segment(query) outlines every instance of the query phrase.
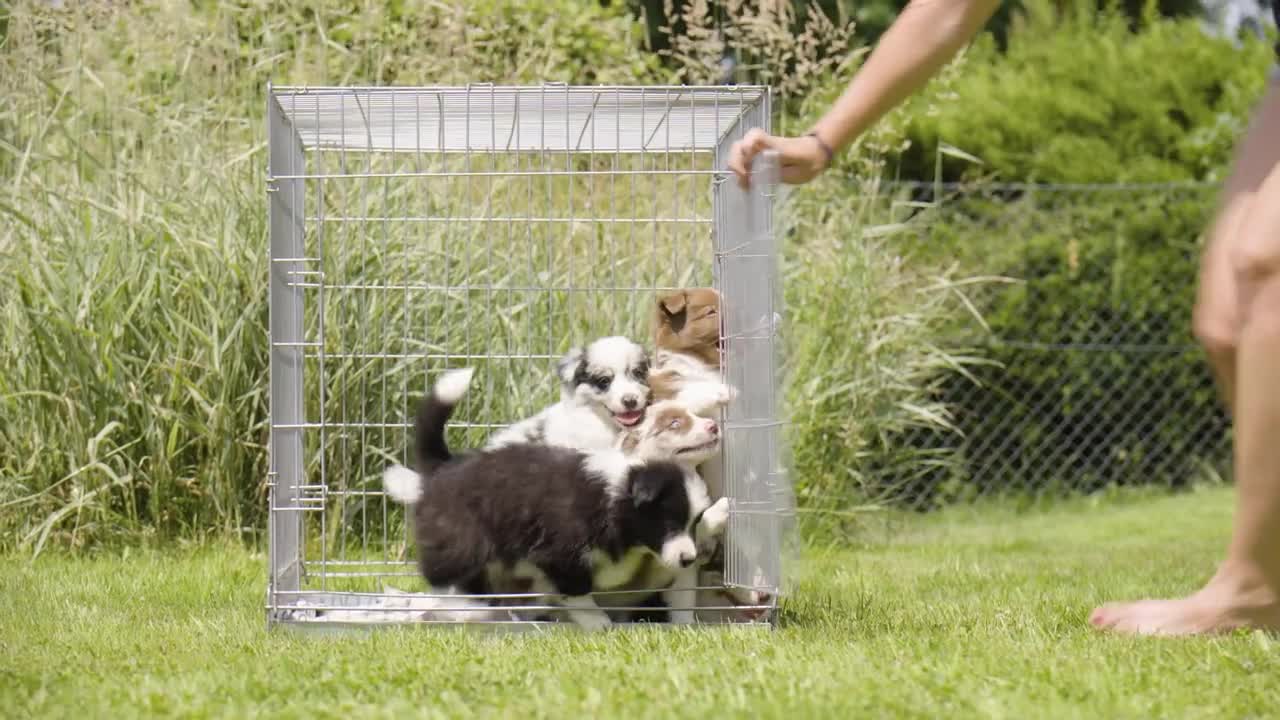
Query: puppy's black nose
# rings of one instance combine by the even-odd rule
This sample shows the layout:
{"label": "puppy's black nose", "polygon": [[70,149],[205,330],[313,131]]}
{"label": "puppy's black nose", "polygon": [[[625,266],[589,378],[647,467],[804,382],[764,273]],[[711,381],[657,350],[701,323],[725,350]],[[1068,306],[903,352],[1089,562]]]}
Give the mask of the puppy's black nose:
{"label": "puppy's black nose", "polygon": [[626,409],[631,410],[635,409],[639,402],[638,398],[634,395],[627,395],[622,398],[622,403]]}

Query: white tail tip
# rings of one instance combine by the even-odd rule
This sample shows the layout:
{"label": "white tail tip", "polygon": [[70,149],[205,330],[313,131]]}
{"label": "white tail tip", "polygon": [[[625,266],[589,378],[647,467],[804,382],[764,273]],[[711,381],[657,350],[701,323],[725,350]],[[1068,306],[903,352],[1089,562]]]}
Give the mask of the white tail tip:
{"label": "white tail tip", "polygon": [[387,494],[394,500],[405,505],[412,505],[419,501],[422,496],[421,478],[418,473],[406,467],[399,465],[393,465],[384,472],[384,488]]}
{"label": "white tail tip", "polygon": [[438,401],[451,405],[456,404],[466,392],[474,374],[474,368],[465,368],[446,372],[435,384],[433,392]]}

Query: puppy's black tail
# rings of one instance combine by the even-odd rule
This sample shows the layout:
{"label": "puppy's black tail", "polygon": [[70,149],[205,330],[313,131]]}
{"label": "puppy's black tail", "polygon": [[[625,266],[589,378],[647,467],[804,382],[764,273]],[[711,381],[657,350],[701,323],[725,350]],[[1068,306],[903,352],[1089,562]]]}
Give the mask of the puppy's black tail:
{"label": "puppy's black tail", "polygon": [[455,407],[466,392],[474,373],[473,367],[446,372],[436,383],[431,392],[420,405],[415,424],[415,438],[417,458],[422,472],[427,472],[439,464],[449,461],[452,457],[446,442],[445,429]]}
{"label": "puppy's black tail", "polygon": [[390,468],[384,473],[384,488],[393,499],[405,505],[415,504],[422,495],[422,475],[452,458],[445,437],[446,427],[455,407],[467,390],[475,370],[467,368],[447,372],[436,382],[431,392],[420,404],[415,423],[415,443],[418,467],[416,472],[398,465]]}

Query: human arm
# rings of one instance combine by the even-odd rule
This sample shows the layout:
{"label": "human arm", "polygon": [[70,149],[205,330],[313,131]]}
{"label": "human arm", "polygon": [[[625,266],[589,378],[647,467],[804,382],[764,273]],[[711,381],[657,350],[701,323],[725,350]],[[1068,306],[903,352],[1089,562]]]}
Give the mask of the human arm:
{"label": "human arm", "polygon": [[808,182],[826,169],[834,156],[891,110],[918,90],[956,55],[985,24],[999,6],[1000,0],[911,0],[884,34],[866,62],[840,97],[807,135],[799,137],[772,136],[757,128],[751,130],[731,148],[728,164],[743,187],[747,186],[752,159],[761,151],[771,149],[778,152],[783,182],[794,184]]}

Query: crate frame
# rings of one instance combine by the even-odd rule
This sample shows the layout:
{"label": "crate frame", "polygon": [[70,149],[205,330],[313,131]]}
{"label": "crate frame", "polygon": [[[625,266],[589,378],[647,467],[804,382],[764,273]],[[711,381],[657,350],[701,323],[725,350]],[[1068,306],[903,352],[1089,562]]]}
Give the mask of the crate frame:
{"label": "crate frame", "polygon": [[[306,516],[318,512],[323,524],[331,491],[322,436],[318,482],[309,477],[305,440],[309,431],[325,432],[324,299],[319,300],[320,339],[307,339],[308,288],[326,289],[324,258],[308,257],[308,183],[381,176],[374,173],[317,173],[307,154],[334,148],[363,153],[431,152],[442,156],[505,152],[562,153],[568,156],[660,152],[710,153],[712,169],[703,172],[712,192],[713,285],[724,298],[722,343],[726,378],[740,393],[724,414],[723,470],[731,503],[725,585],[757,588],[771,594],[761,624],[771,627],[777,620],[777,600],[785,588],[784,555],[794,529],[794,502],[783,435],[785,422],[780,403],[781,371],[782,286],[774,218],[778,160],[768,152],[756,162],[750,189],[742,189],[725,169],[730,146],[752,127],[770,130],[772,96],[767,86],[646,87],[545,85],[537,86],[389,87],[311,87],[271,86],[267,87],[270,386],[268,500],[269,506],[267,616],[269,626],[379,626],[387,624],[450,624],[408,619],[410,611],[378,605],[387,594],[308,589]],[[306,380],[308,351],[321,354],[320,398],[307,397]],[[530,114],[520,115],[521,99],[540,98],[538,141],[524,128]],[[530,620],[463,622],[460,627],[534,628],[544,623]],[[405,98],[415,98],[414,144],[408,145],[403,111]],[[647,103],[666,103],[666,113],[651,129],[642,114]],[[465,102],[463,129],[449,127],[450,109]],[[332,97],[350,98],[358,112],[353,119],[343,99],[336,127]],[[636,129],[636,117],[622,112],[623,98],[633,103],[638,95],[642,116]],[[422,99],[436,99],[435,123],[422,121]],[[714,101],[712,127],[695,127],[707,111],[707,97]],[[548,97],[555,104],[552,139],[548,141]],[[676,119],[688,97],[688,132]],[[720,102],[738,100],[726,123]],[[484,177],[483,172],[445,171],[440,175]],[[515,115],[495,111],[514,100]],[[660,151],[650,147],[666,124]],[[612,126],[615,141],[596,144]],[[319,421],[309,421],[307,413],[319,404]],[[347,619],[314,623],[327,613]],[[618,109],[611,121],[607,111],[612,97]],[[500,128],[506,130],[505,146],[499,147]],[[568,165],[562,174],[582,174]],[[408,179],[416,173],[391,173]],[[582,148],[589,131],[592,145]]]}

